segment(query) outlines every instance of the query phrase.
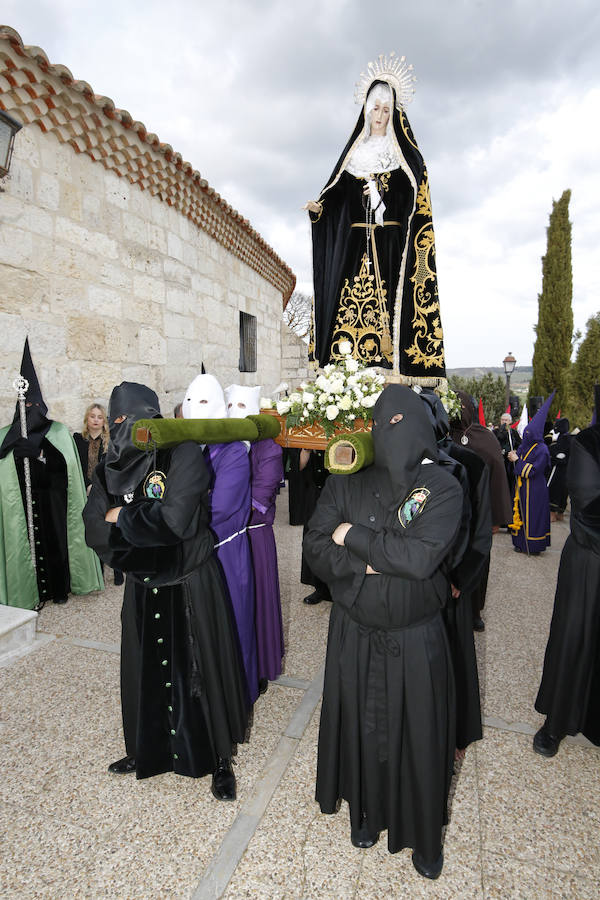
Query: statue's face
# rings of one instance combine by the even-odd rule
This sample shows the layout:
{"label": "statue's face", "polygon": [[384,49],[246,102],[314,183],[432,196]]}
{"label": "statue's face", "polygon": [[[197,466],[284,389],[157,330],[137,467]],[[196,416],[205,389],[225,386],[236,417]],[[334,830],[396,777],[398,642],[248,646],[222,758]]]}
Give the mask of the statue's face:
{"label": "statue's face", "polygon": [[390,104],[377,98],[371,114],[371,135],[385,135],[390,116]]}

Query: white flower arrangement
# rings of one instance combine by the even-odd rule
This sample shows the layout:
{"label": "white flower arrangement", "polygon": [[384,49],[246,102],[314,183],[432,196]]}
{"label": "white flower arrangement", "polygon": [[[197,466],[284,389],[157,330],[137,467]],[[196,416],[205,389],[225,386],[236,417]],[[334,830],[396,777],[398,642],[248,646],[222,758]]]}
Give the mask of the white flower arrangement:
{"label": "white flower arrangement", "polygon": [[461,403],[460,399],[454,391],[449,386],[446,392],[440,394],[441,401],[448,415],[450,421],[458,419],[460,421],[462,412]]}
{"label": "white flower arrangement", "polygon": [[302,384],[288,396],[277,401],[276,406],[278,414],[286,417],[286,425],[288,429],[298,425],[321,424],[327,438],[332,436],[337,426],[345,427],[352,431],[355,420],[362,419],[366,422],[372,417],[372,409],[383,389],[385,376],[377,373],[372,369],[361,367],[357,361],[349,356],[351,349],[350,342],[341,342],[339,348],[345,358],[337,364],[329,364],[325,366],[314,382]]}

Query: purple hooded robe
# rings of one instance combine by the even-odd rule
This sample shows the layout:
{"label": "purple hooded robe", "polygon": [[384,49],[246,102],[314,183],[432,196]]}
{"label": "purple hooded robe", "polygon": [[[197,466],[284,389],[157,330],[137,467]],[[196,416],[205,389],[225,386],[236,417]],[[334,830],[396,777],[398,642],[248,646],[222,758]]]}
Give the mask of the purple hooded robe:
{"label": "purple hooded robe", "polygon": [[513,533],[512,537],[514,548],[530,554],[538,554],[550,546],[550,516],[549,493],[546,480],[550,469],[550,453],[543,439],[546,416],[554,396],[554,392],[533,417],[524,431],[522,443],[516,452],[519,458],[514,464],[514,470],[516,481],[513,511],[513,523],[522,522],[517,530],[512,526]]}
{"label": "purple hooded robe", "polygon": [[283,477],[282,450],[271,438],[252,443],[250,455],[252,494],[252,513],[249,533],[254,565],[254,576],[256,603],[256,630],[258,657],[258,678],[276,679],[281,673],[284,645],[276,546],[272,526],[274,521],[277,490]]}
{"label": "purple hooded robe", "polygon": [[246,530],[250,517],[251,506],[250,487],[250,466],[247,449],[242,442],[208,445],[203,453],[211,476],[210,506],[211,512],[210,526],[216,538],[216,554],[223,571],[231,600],[236,623],[247,682],[250,702],[255,703],[258,694],[257,653],[256,645],[254,580],[250,546]]}

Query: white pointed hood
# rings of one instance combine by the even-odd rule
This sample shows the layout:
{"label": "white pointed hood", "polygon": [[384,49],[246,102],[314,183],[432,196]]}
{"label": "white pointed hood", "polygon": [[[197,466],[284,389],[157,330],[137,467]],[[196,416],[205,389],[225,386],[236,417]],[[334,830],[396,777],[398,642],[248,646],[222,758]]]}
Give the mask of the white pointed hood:
{"label": "white pointed hood", "polygon": [[213,419],[226,417],[226,409],[223,390],[217,379],[211,374],[200,374],[190,384],[185,394],[182,404],[182,414],[185,419]]}
{"label": "white pointed hood", "polygon": [[260,386],[253,387],[231,384],[225,390],[225,401],[227,409],[227,415],[232,418],[240,418],[250,415],[258,415],[260,408]]}

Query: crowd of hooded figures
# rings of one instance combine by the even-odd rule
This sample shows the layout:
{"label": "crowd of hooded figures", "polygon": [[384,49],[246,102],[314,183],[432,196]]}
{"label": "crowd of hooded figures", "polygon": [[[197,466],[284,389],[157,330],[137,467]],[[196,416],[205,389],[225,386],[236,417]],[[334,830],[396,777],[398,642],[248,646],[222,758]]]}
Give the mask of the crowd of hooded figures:
{"label": "crowd of hooded figures", "polygon": [[[305,603],[331,602],[317,761],[316,798],[323,813],[334,814],[347,801],[352,844],[365,851],[386,831],[390,853],[411,847],[414,866],[424,878],[438,878],[443,868],[442,836],[454,763],[483,732],[473,629],[481,631],[493,534],[505,526],[524,561],[550,546],[550,516],[562,517],[570,494],[571,532],[562,552],[551,627],[536,707],[547,719],[533,740],[536,752],[553,757],[565,735],[581,732],[600,745],[600,424],[569,438],[566,420],[558,420],[549,450],[543,438],[550,397],[525,428],[521,442],[505,420],[497,436],[478,423],[472,399],[459,391],[460,412],[452,423],[434,387],[446,379],[428,173],[404,110],[410,76],[402,60],[381,57],[364,78],[358,122],[318,199],[307,203],[313,235],[314,323],[310,353],[321,366],[339,361],[344,344],[358,364],[393,372],[373,409],[372,463],[350,475],[328,475],[321,453],[303,449],[289,455],[290,523],[304,525],[301,581],[313,587]],[[12,424],[0,431],[0,603],[33,608],[102,589],[106,566],[125,579],[122,610],[121,695],[125,755],[108,766],[112,775],[144,778],[171,771],[193,777],[211,776],[211,791],[220,802],[237,799],[233,761],[239,744],[248,740],[255,701],[282,672],[284,648],[276,546],[273,531],[276,496],[283,478],[282,450],[273,440],[208,442],[188,440],[151,452],[131,440],[133,423],[161,417],[157,394],[149,386],[125,381],[113,389],[107,415],[98,403],[88,407],[75,443],[65,426],[49,419],[26,342],[21,372],[27,383]],[[216,378],[203,372],[192,381],[175,413],[189,422],[258,414],[259,388],[231,385],[224,391]]]}
{"label": "crowd of hooded figures", "polygon": [[[511,509],[501,443],[475,420],[471,398],[461,394],[461,415],[452,425],[436,392],[392,384],[385,388],[373,409],[373,463],[352,475],[328,475],[322,471],[318,453],[298,452],[289,465],[290,509],[304,528],[302,580],[316,587],[307,602],[332,601],[317,759],[316,798],[323,813],[334,813],[347,800],[352,844],[366,850],[386,831],[390,853],[412,847],[414,867],[425,877],[436,878],[443,868],[442,836],[454,763],[483,734],[473,630],[480,623],[494,530],[511,523],[515,549],[529,556],[544,550],[550,538],[548,489],[543,511],[533,482],[539,473],[547,484],[549,453],[540,430],[551,398],[527,425],[513,464],[514,502]],[[12,425],[0,431],[0,496],[2,504],[3,604],[41,607],[45,601],[64,602],[69,593],[90,593],[103,587],[101,564],[125,579],[122,613],[121,693],[125,756],[109,765],[110,773],[143,778],[170,771],[193,777],[211,776],[211,790],[219,801],[237,798],[233,762],[238,744],[249,739],[253,705],[283,669],[284,645],[274,529],[275,500],[284,478],[281,447],[271,439],[203,444],[188,440],[169,449],[143,450],[130,440],[133,422],[161,417],[156,392],[144,385],[124,381],[112,391],[107,419],[100,404],[91,404],[74,442],[64,426],[49,419],[27,343],[21,369],[29,384],[25,399],[26,437],[21,434],[19,404]],[[593,425],[570,439],[566,482],[571,504],[571,533],[562,552],[554,610],[536,707],[547,719],[533,740],[536,752],[554,756],[564,735],[581,732],[600,745],[600,426]],[[259,413],[259,388],[232,385],[224,391],[214,376],[200,373],[186,391],[179,412],[184,419],[220,420]],[[29,484],[37,566],[33,568],[29,554],[26,480]],[[524,514],[516,528],[516,509]]]}

